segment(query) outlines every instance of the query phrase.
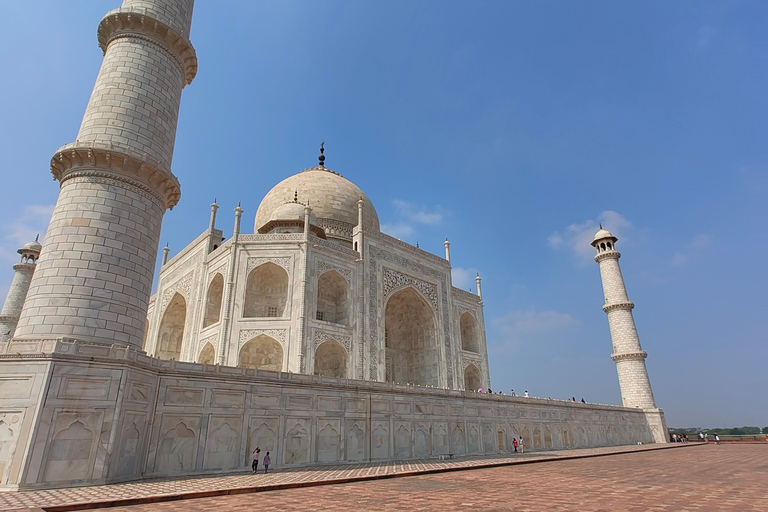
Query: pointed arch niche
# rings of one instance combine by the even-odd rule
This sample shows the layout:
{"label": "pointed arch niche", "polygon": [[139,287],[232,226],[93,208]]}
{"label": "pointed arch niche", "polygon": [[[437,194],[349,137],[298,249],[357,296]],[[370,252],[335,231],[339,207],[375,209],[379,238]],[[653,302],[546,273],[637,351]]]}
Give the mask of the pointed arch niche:
{"label": "pointed arch niche", "polygon": [[440,355],[436,325],[435,314],[429,304],[415,288],[409,286],[393,294],[387,302],[385,310],[385,342],[386,364],[386,380],[391,382],[408,383],[424,386],[439,386]]}
{"label": "pointed arch niche", "polygon": [[477,391],[482,385],[481,374],[478,368],[473,364],[467,366],[464,372],[464,389],[467,391]]}
{"label": "pointed arch niche", "polygon": [[343,379],[347,377],[347,353],[343,346],[334,340],[327,340],[318,346],[315,353],[314,364],[314,375],[337,378]]}
{"label": "pointed arch niche", "polygon": [[239,367],[252,368],[263,370],[276,371],[282,371],[283,367],[283,349],[279,342],[272,338],[264,334],[260,334],[243,345],[240,350],[238,364]]}
{"label": "pointed arch niche", "polygon": [[179,360],[180,358],[186,318],[186,301],[181,294],[175,293],[168,305],[163,315],[159,330],[157,347],[155,353],[155,357],[168,360]]}
{"label": "pointed arch niche", "polygon": [[349,325],[349,311],[350,307],[349,288],[347,281],[336,271],[329,271],[324,273],[318,278],[317,297],[316,319],[343,325]]}
{"label": "pointed arch niche", "polygon": [[204,321],[203,322],[203,328],[205,328],[216,323],[220,320],[223,295],[224,281],[222,274],[217,273],[211,282],[208,288],[206,301]]}
{"label": "pointed arch niche", "polygon": [[253,269],[249,274],[246,283],[245,302],[243,312],[243,317],[285,317],[289,281],[287,272],[281,267],[271,262],[267,262]]}
{"label": "pointed arch niche", "polygon": [[209,342],[205,344],[198,357],[198,363],[205,364],[215,364],[215,349],[213,345]]}
{"label": "pointed arch niche", "polygon": [[477,324],[473,316],[469,312],[465,312],[460,317],[460,326],[461,346],[462,350],[476,353],[480,353]]}

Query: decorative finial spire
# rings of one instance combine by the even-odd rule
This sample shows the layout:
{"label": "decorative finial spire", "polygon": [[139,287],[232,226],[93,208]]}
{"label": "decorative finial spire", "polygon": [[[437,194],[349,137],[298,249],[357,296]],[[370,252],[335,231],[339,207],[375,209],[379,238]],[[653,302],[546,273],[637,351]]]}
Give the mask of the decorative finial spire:
{"label": "decorative finial spire", "polygon": [[599,223],[599,228],[602,229],[603,229],[602,225],[603,224]]}
{"label": "decorative finial spire", "polygon": [[218,203],[217,202],[216,196],[214,199],[214,204]]}
{"label": "decorative finial spire", "polygon": [[35,242],[39,242],[39,234],[37,234],[35,240]]}
{"label": "decorative finial spire", "polygon": [[319,163],[319,167],[324,167],[325,156],[324,155],[324,139],[321,143],[320,150],[320,154],[318,158]]}

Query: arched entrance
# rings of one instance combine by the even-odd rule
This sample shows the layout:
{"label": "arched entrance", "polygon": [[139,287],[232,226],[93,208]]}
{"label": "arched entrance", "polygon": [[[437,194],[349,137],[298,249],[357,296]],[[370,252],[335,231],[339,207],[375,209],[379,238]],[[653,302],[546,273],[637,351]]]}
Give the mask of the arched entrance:
{"label": "arched entrance", "polygon": [[394,293],[386,303],[385,316],[386,381],[408,383],[425,386],[439,386],[440,356],[434,311],[426,300],[411,286]]}
{"label": "arched entrance", "polygon": [[283,317],[286,309],[289,279],[286,271],[281,267],[271,262],[267,262],[252,270],[247,278],[243,317]]}
{"label": "arched entrance", "polygon": [[218,272],[209,286],[207,296],[203,326],[205,328],[216,323],[220,320],[220,316],[222,303],[224,281],[223,276]]}
{"label": "arched entrance", "polygon": [[347,354],[345,350],[339,343],[334,340],[328,340],[319,345],[315,352],[314,371],[314,375],[337,378],[346,378],[347,368]]}
{"label": "arched entrance", "polygon": [[215,350],[212,344],[208,342],[201,351],[198,358],[198,362],[204,364],[215,364]]}
{"label": "arched entrance", "polygon": [[238,365],[239,367],[252,368],[263,370],[276,371],[282,371],[283,367],[283,350],[280,344],[275,339],[263,334],[257,336],[246,343],[240,350]]}
{"label": "arched entrance", "polygon": [[348,287],[347,283],[340,274],[335,271],[330,271],[321,275],[318,280],[317,299],[316,319],[329,322],[345,325],[349,324],[348,319],[349,301]]}
{"label": "arched entrance", "polygon": [[470,313],[466,312],[460,316],[460,326],[461,344],[462,350],[479,353],[479,348],[477,326],[475,319]]}
{"label": "arched entrance", "polygon": [[464,389],[468,391],[476,391],[482,386],[481,375],[479,370],[474,364],[470,364],[464,371]]}
{"label": "arched entrance", "polygon": [[163,315],[159,330],[157,347],[155,353],[156,358],[169,360],[179,360],[181,352],[186,316],[186,302],[182,294],[176,293],[171,300],[166,309]]}

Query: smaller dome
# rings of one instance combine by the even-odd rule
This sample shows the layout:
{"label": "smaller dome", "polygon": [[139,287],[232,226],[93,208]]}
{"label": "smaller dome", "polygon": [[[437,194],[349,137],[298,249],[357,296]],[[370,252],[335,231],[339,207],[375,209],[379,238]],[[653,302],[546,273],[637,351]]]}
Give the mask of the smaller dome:
{"label": "smaller dome", "polygon": [[609,238],[613,240],[614,242],[618,239],[612,235],[608,230],[602,228],[602,225],[600,229],[597,233],[596,233],[591,244],[594,245],[599,240]]}
{"label": "smaller dome", "polygon": [[23,246],[22,251],[31,252],[40,252],[42,248],[42,245],[36,240],[29,242]]}
{"label": "smaller dome", "polygon": [[[296,202],[290,202],[282,205],[275,209],[270,217],[269,221],[301,221],[303,224],[305,216],[304,211],[305,206],[303,204]],[[313,212],[310,212],[310,225],[318,226],[318,220],[316,216]]]}

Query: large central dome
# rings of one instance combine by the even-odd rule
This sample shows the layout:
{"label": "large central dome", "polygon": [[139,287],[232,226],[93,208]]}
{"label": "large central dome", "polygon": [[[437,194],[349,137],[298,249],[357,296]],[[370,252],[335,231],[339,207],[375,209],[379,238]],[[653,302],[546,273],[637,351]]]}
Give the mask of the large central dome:
{"label": "large central dome", "polygon": [[364,227],[368,230],[379,231],[379,220],[373,204],[360,188],[342,176],[322,166],[303,171],[285,179],[272,188],[260,203],[255,219],[254,232],[268,222],[277,208],[294,199],[294,194],[297,194],[298,201],[309,205],[319,222],[319,226],[325,230],[327,237],[351,241],[352,228],[357,225],[358,213],[357,201],[361,198],[364,202]]}

